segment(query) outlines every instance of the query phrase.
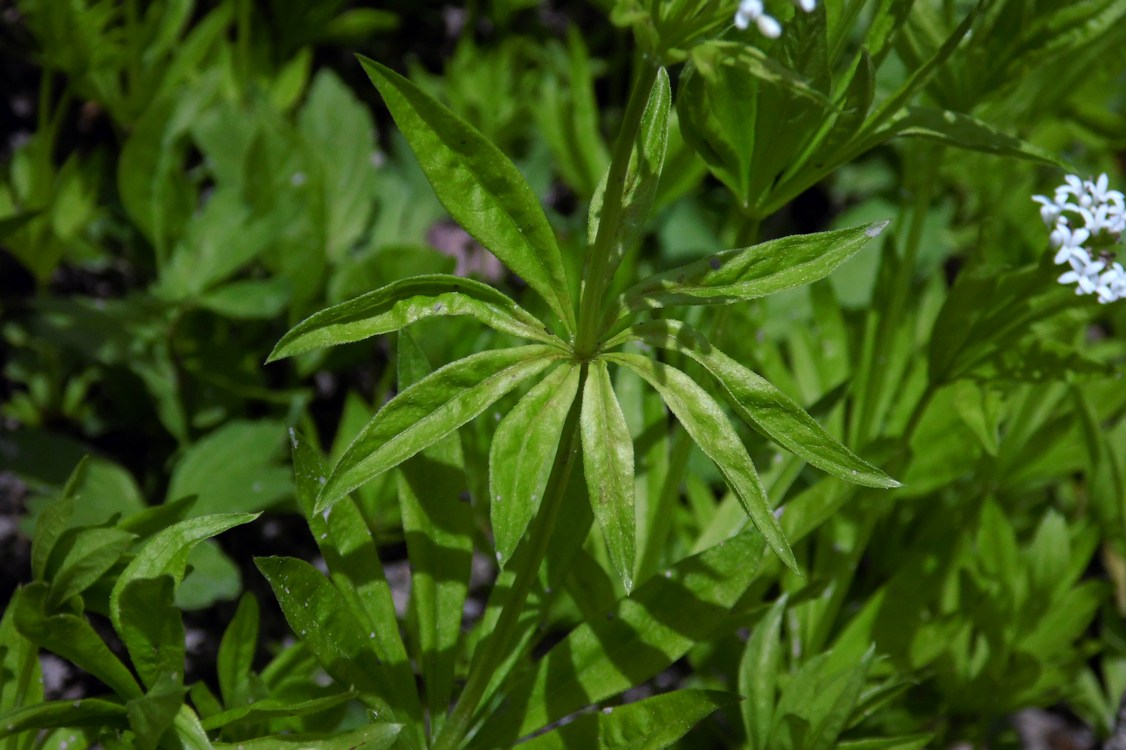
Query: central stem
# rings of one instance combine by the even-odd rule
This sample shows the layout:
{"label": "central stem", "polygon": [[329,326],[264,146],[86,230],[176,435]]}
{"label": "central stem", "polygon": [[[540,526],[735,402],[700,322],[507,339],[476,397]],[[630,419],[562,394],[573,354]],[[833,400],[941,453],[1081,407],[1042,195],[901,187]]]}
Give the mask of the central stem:
{"label": "central stem", "polygon": [[[546,555],[550,538],[564,500],[579,448],[578,428],[581,398],[576,397],[563,427],[561,441],[549,476],[548,489],[521,551],[512,562],[515,569],[515,578],[503,602],[496,626],[482,645],[471,666],[469,676],[459,701],[440,731],[433,746],[435,750],[457,750],[471,727],[474,716],[494,674],[506,657],[532,587],[538,578],[539,570]],[[579,383],[585,382],[586,370],[584,365]]]}
{"label": "central stem", "polygon": [[643,58],[633,85],[621,127],[615,145],[603,195],[601,214],[594,243],[588,250],[580,299],[578,328],[575,351],[580,361],[589,361],[597,351],[599,329],[599,314],[602,308],[602,298],[612,274],[608,269],[615,239],[620,233],[626,177],[652,86],[657,78],[659,67],[654,60]]}

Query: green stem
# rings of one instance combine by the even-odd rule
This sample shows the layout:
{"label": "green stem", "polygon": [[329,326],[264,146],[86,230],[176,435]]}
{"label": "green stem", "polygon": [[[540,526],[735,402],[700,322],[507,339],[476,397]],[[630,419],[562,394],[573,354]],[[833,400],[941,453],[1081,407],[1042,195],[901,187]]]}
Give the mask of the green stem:
{"label": "green stem", "polygon": [[874,339],[864,365],[863,390],[858,419],[854,431],[854,442],[861,444],[869,442],[878,417],[878,408],[888,369],[882,365],[889,354],[890,343],[901,322],[913,284],[915,269],[924,226],[934,192],[938,169],[942,159],[942,149],[921,148],[920,169],[915,182],[915,200],[910,209],[910,224],[902,261],[899,265],[887,305],[878,317]]}
{"label": "green stem", "polygon": [[622,216],[622,202],[627,171],[650,92],[659,70],[655,60],[643,58],[626,107],[624,119],[613,151],[609,173],[603,197],[602,210],[594,245],[589,247],[580,302],[578,331],[575,350],[580,360],[587,361],[595,354],[603,296],[610,280],[608,271],[613,239],[617,235]]}
{"label": "green stem", "polygon": [[[564,425],[560,447],[551,470],[547,492],[525,540],[523,552],[516,562],[515,579],[502,606],[496,625],[474,658],[466,685],[453,711],[445,722],[434,742],[434,750],[456,750],[462,743],[472,725],[475,714],[496,671],[505,660],[529,595],[538,577],[561,508],[579,449],[578,432],[581,398],[576,398]],[[586,370],[585,365],[579,382],[585,382]]]}

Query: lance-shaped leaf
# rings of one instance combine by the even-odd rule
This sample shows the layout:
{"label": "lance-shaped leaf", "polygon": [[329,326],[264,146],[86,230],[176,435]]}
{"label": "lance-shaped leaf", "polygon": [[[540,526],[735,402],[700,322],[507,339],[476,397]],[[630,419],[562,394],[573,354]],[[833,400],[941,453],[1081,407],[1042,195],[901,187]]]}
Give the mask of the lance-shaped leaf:
{"label": "lance-shaped leaf", "polygon": [[124,588],[117,600],[122,614],[119,633],[127,648],[135,670],[146,687],[151,691],[163,680],[169,679],[182,688],[184,665],[184,630],[179,610],[173,606],[175,582],[170,575],[165,574],[155,578],[135,578]]}
{"label": "lance-shaped leaf", "polygon": [[[324,735],[277,735],[248,740],[241,740],[236,743],[214,743],[213,748],[217,750],[388,750],[398,742],[403,725],[388,723],[371,723],[356,729]],[[404,740],[404,746],[412,746]]]}
{"label": "lance-shaped leaf", "polygon": [[382,96],[396,123],[413,150],[424,173],[442,204],[460,225],[544,298],[569,331],[575,331],[574,312],[563,262],[553,231],[536,196],[519,171],[505,155],[476,129],[400,75],[380,64],[360,56],[359,61]]}
{"label": "lance-shaped leaf", "polygon": [[289,699],[268,698],[251,703],[246,703],[202,720],[201,724],[205,730],[213,730],[238,722],[258,721],[264,719],[300,716],[318,713],[335,707],[356,697],[354,693],[345,692],[336,694],[294,702]]}
{"label": "lance-shaped leaf", "polygon": [[354,690],[365,705],[378,711],[392,710],[406,718],[416,701],[396,691],[387,669],[376,656],[372,643],[375,634],[364,632],[361,624],[328,579],[305,561],[287,557],[256,558],[255,563],[269,583],[292,630],[325,670],[346,690]]}
{"label": "lance-shaped leaf", "polygon": [[92,699],[50,701],[22,707],[0,714],[0,740],[25,731],[46,729],[60,727],[110,727],[124,730],[128,725],[125,706],[107,700],[90,698]]}
{"label": "lance-shaped leaf", "polygon": [[350,445],[328,478],[318,498],[315,512],[323,512],[351,490],[439,441],[478,415],[522,382],[544,370],[561,356],[558,350],[540,345],[533,345],[478,353],[449,364],[399,393],[377,413]]}
{"label": "lance-shaped leaf", "polygon": [[690,436],[718,467],[752,521],[762,534],[767,543],[789,568],[798,573],[796,561],[774,514],[756,470],[746,449],[718,403],[687,375],[677,369],[638,355],[627,353],[610,353],[603,356],[608,360],[629,367],[640,375],[659,393]]}
{"label": "lance-shaped leaf", "polygon": [[645,581],[632,596],[621,599],[602,617],[589,618],[557,644],[508,690],[510,710],[492,713],[477,736],[477,747],[512,747],[519,738],[565,716],[647,681],[685,654],[696,643],[715,638],[724,625],[726,616],[756,578],[765,548],[760,534],[749,528],[721,544],[677,563],[670,569]]}
{"label": "lance-shaped leaf", "polygon": [[15,611],[15,624],[20,633],[37,645],[66,659],[103,682],[122,698],[132,699],[141,697],[142,691],[127,668],[112,652],[86,619],[72,614],[48,614],[46,607],[48,588],[44,582],[36,582],[20,590],[11,604]]}
{"label": "lance-shaped leaf", "polygon": [[693,726],[721,707],[736,702],[737,696],[716,691],[690,689],[670,692],[625,705],[583,715],[556,730],[539,736],[520,745],[528,750],[565,750],[569,748],[598,748],[602,750],[633,750],[637,748],[650,748],[654,750],[669,747],[688,732]]}
{"label": "lance-shaped leaf", "polygon": [[683,305],[724,304],[761,297],[788,289],[809,284],[825,277],[881,233],[887,221],[866,226],[813,234],[790,236],[741,249],[727,250],[698,261],[648,277],[625,292],[618,312]]}
{"label": "lance-shaped leaf", "polygon": [[[472,507],[460,497],[468,488],[462,444],[458,435],[452,434],[399,466],[398,495],[404,536],[411,565],[410,619],[432,721],[432,734],[442,721],[453,694],[463,609],[468,592],[472,562],[474,521]],[[398,372],[400,387],[405,387],[431,373],[430,363],[409,333],[399,333]]]}
{"label": "lance-shaped leaf", "polygon": [[750,750],[768,750],[776,700],[776,684],[781,658],[780,632],[782,619],[787,605],[787,598],[784,594],[771,607],[756,627],[744,650],[739,669],[739,692],[746,698],[741,705],[741,709]]}
{"label": "lance-shaped leaf", "polygon": [[607,231],[613,234],[602,242],[609,259],[606,273],[611,275],[621,262],[623,256],[638,240],[644,228],[655,198],[666,155],[671,94],[668,73],[661,67],[655,79],[641,119],[636,140],[632,148],[622,187],[620,205],[606,211],[606,215],[613,222],[604,230],[600,230],[606,184],[610,171],[605,174],[591,201],[588,225],[588,244],[594,245],[600,231]]}
{"label": "lance-shaped leaf", "polygon": [[547,343],[558,343],[558,339],[547,331],[539,320],[495,288],[467,278],[441,274],[433,274],[407,278],[321,311],[304,320],[284,335],[269,356],[268,362],[327,346],[358,341],[369,337],[402,329],[420,320],[437,316],[470,316],[498,331],[522,338]]}
{"label": "lance-shaped leaf", "polygon": [[898,487],[899,483],[855,455],[823,429],[809,414],[768,381],[712,346],[700,333],[681,321],[659,320],[635,326],[623,333],[651,345],[681,352],[703,365],[723,387],[724,394],[739,416],[767,437],[814,465],[842,479],[866,486],[884,488]]}
{"label": "lance-shaped leaf", "polygon": [[317,495],[327,475],[321,456],[303,435],[291,428],[290,437],[292,447],[297,501],[329,569],[338,592],[367,631],[374,634],[371,644],[378,658],[384,661],[395,684],[396,692],[411,699],[421,716],[421,705],[417,699],[416,681],[400,632],[391,592],[368,524],[354,501],[347,497],[335,505],[330,513],[313,512]]}
{"label": "lance-shaped leaf", "polygon": [[896,117],[882,130],[872,137],[884,140],[897,135],[925,138],[956,147],[988,153],[1025,159],[1067,169],[1069,165],[1051,152],[997,130],[993,126],[970,115],[949,110],[922,106],[908,106],[902,115]]}
{"label": "lance-shaped leaf", "polygon": [[499,424],[492,440],[489,459],[490,499],[490,514],[498,562],[503,566],[511,556],[539,507],[558,451],[564,424],[578,391],[580,368],[573,363],[554,370],[524,396]]}
{"label": "lance-shaped leaf", "polygon": [[198,543],[236,526],[247,523],[257,518],[259,514],[243,514],[233,513],[207,515],[182,521],[156,534],[146,543],[118,578],[110,594],[110,616],[115,628],[119,633],[124,631],[121,616],[121,597],[127,585],[137,579],[154,579],[166,573],[172,576],[174,583],[178,585],[183,579],[190,553]]}
{"label": "lance-shaped leaf", "polygon": [[635,548],[634,467],[632,438],[620,405],[614,393],[606,362],[596,359],[589,367],[583,391],[580,419],[584,471],[592,510],[600,526],[613,565],[627,592],[631,591]]}

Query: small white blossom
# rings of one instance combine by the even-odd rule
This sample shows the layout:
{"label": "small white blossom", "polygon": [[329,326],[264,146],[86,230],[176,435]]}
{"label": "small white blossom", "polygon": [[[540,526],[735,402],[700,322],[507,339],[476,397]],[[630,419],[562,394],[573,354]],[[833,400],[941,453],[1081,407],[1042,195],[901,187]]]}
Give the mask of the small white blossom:
{"label": "small white blossom", "polygon": [[[760,33],[769,38],[778,38],[782,32],[782,26],[775,18],[766,13],[764,3],[760,0],[741,0],[734,18],[734,25],[741,30],[746,30],[753,22]],[[816,0],[793,0],[796,6],[805,12],[812,12],[816,6]]]}
{"label": "small white blossom", "polygon": [[1075,175],[1066,175],[1064,184],[1057,187],[1052,198],[1041,195],[1033,196],[1033,201],[1040,204],[1041,219],[1050,230],[1049,243],[1055,251],[1053,260],[1056,265],[1068,264],[1071,268],[1057,279],[1063,284],[1076,284],[1076,294],[1096,294],[1101,304],[1126,298],[1126,272],[1121,264],[1114,261],[1126,227],[1126,198],[1121,191],[1109,189],[1109,179],[1105,173],[1093,180],[1083,180]]}

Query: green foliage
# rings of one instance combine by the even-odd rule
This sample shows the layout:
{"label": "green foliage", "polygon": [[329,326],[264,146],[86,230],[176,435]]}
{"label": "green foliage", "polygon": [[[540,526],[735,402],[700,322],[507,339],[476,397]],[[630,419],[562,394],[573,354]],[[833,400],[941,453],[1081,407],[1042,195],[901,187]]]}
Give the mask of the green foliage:
{"label": "green foliage", "polygon": [[[1007,717],[1028,708],[1065,707],[1102,738],[1113,734],[1126,677],[1126,489],[1123,312],[1063,289],[1031,193],[1049,193],[1060,168],[1122,186],[1123,1],[826,1],[807,14],[783,1],[765,3],[784,28],[778,40],[733,26],[737,2],[606,0],[548,15],[524,0],[472,4],[463,17],[401,4],[395,11],[281,1],[19,3],[16,53],[39,86],[35,121],[0,154],[0,335],[3,339],[0,457],[27,493],[28,572],[0,616],[0,749],[336,747],[407,748],[581,747],[918,748],[934,745],[1017,746]],[[43,680],[42,650],[79,670],[83,695],[68,701]],[[201,620],[219,621],[216,664],[201,664],[186,635]]]}

